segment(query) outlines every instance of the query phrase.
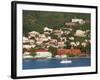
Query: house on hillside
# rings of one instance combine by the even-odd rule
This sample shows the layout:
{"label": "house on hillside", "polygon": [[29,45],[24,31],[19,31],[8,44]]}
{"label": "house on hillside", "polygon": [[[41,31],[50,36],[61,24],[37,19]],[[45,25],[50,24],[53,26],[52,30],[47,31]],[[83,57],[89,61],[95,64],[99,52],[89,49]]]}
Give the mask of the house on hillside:
{"label": "house on hillside", "polygon": [[47,51],[48,50],[35,50],[36,55],[35,58],[52,58],[52,53]]}
{"label": "house on hillside", "polygon": [[50,32],[46,31],[43,33],[46,35],[50,35]]}
{"label": "house on hillside", "polygon": [[72,19],[72,22],[82,24],[84,24],[86,22],[82,19]]}
{"label": "house on hillside", "polygon": [[53,29],[46,27],[44,27],[44,32],[47,31],[48,32],[52,32],[53,30]]}
{"label": "house on hillside", "polygon": [[76,31],[74,35],[75,36],[82,37],[86,37],[86,32],[82,30],[76,30]]}
{"label": "house on hillside", "polygon": [[23,47],[23,52],[28,51],[30,51],[31,47],[29,44],[24,44]]}
{"label": "house on hillside", "polygon": [[87,44],[86,42],[82,42],[81,44],[84,48],[85,46],[86,48]]}
{"label": "house on hillside", "polygon": [[49,46],[55,47],[59,47],[57,45],[57,39],[51,39],[49,42]]}
{"label": "house on hillside", "polygon": [[57,30],[53,30],[54,35],[61,36],[64,32],[60,29],[61,30],[55,29]]}
{"label": "house on hillside", "polygon": [[27,37],[23,37],[23,43],[29,43],[29,39]]}
{"label": "house on hillside", "polygon": [[43,41],[48,41],[48,39],[44,34],[40,34],[39,37],[40,40]]}
{"label": "house on hillside", "polygon": [[69,40],[74,40],[74,37],[69,37]]}
{"label": "house on hillside", "polygon": [[67,22],[66,21],[65,26],[72,27],[78,26],[78,23],[74,22]]}
{"label": "house on hillside", "polygon": [[51,44],[57,43],[57,39],[52,39],[49,41],[50,43]]}
{"label": "house on hillside", "polygon": [[81,54],[81,50],[79,49],[58,49],[57,51],[57,55],[61,55],[59,56],[64,55],[80,55]]}
{"label": "house on hillside", "polygon": [[40,36],[35,38],[36,40],[36,44],[39,45],[43,43],[44,41],[48,41],[49,40],[48,37],[47,38],[44,34],[40,34],[42,35],[38,35]]}
{"label": "house on hillside", "polygon": [[29,43],[32,44],[36,43],[35,42],[35,40],[31,39],[29,39]]}
{"label": "house on hillside", "polygon": [[31,52],[24,52],[23,57],[25,59],[32,59],[33,57],[31,54],[30,56]]}
{"label": "house on hillside", "polygon": [[35,36],[40,34],[36,31],[32,31],[28,33],[28,38],[37,37]]}
{"label": "house on hillside", "polygon": [[43,40],[42,39],[38,39],[36,42],[37,45],[41,45],[43,42]]}
{"label": "house on hillside", "polygon": [[68,42],[67,41],[66,37],[61,37],[60,40],[64,42]]}
{"label": "house on hillside", "polygon": [[65,45],[63,41],[59,41],[58,43],[58,47],[63,48]]}

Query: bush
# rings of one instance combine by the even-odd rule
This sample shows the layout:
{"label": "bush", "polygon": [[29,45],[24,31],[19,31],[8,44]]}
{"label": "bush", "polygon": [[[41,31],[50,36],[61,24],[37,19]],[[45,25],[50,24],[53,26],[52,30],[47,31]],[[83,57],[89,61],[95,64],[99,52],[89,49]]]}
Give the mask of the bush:
{"label": "bush", "polygon": [[35,54],[37,53],[33,52],[31,54],[33,57],[37,55]]}

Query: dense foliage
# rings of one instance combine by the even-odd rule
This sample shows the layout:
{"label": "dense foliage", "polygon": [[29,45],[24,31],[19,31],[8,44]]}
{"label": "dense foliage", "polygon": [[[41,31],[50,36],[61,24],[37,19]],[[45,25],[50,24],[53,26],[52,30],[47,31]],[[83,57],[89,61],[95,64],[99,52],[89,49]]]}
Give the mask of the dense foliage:
{"label": "dense foliage", "polygon": [[[43,28],[47,26],[47,27],[52,28],[57,28],[57,29],[61,28],[65,26],[65,22],[70,22],[72,18],[80,18],[85,20],[90,21],[90,14],[80,13],[73,13],[59,12],[52,12],[38,11],[25,11],[24,9],[23,14],[23,32],[25,36],[28,32],[33,31],[35,31],[43,33]],[[91,24],[86,25],[88,24],[86,24],[84,25],[80,26],[82,27],[77,27],[84,30],[91,28],[90,27],[89,25]]]}

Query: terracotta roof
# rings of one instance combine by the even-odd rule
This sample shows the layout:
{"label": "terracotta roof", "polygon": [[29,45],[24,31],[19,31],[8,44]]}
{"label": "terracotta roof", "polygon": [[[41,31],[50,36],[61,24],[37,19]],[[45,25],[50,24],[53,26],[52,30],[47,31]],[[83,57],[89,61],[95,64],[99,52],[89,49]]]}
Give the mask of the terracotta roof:
{"label": "terracotta roof", "polygon": [[58,49],[57,53],[58,55],[71,54],[77,55],[81,54],[81,50],[79,49]]}

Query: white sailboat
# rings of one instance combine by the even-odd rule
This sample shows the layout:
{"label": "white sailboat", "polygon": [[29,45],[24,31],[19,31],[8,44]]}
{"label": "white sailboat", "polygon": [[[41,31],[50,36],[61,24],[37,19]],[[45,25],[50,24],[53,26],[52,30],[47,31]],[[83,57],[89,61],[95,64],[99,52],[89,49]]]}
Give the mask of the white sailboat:
{"label": "white sailboat", "polygon": [[72,61],[67,59],[67,55],[62,55],[61,58],[66,58],[62,60],[59,62],[63,64],[64,63],[72,63]]}

